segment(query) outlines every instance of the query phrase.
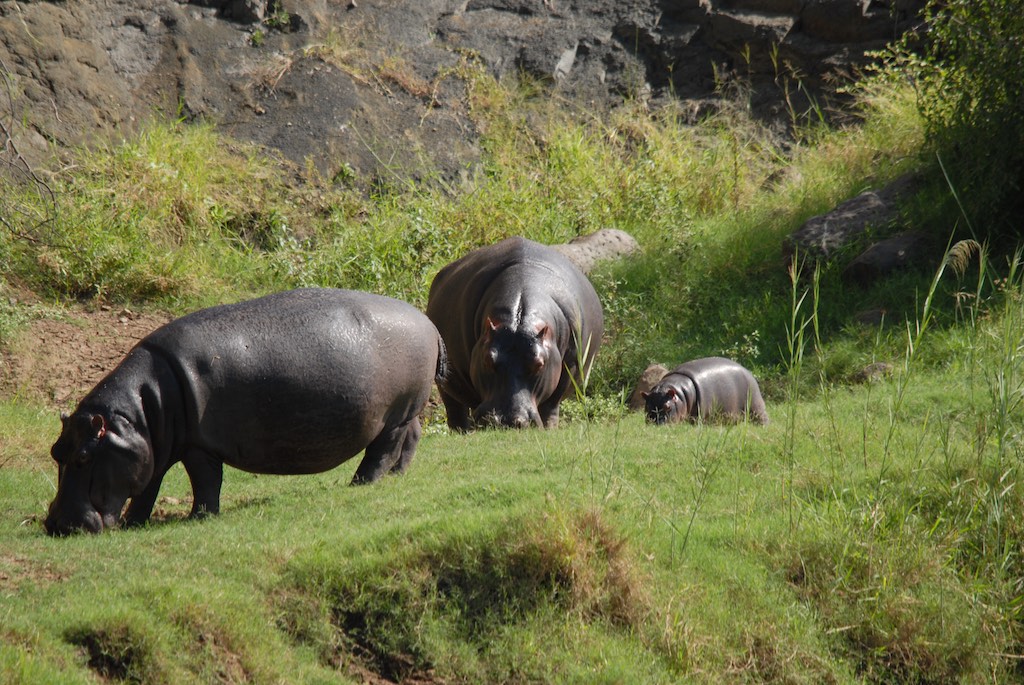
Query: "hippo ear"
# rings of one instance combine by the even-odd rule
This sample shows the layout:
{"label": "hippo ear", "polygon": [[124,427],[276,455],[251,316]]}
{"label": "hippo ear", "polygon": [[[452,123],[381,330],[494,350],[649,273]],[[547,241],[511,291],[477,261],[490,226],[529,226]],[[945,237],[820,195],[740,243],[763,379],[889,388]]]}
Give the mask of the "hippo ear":
{"label": "hippo ear", "polygon": [[675,388],[670,388],[666,391],[666,395],[671,399],[675,399],[679,396]]}
{"label": "hippo ear", "polygon": [[107,429],[106,421],[104,416],[100,414],[93,414],[90,419],[90,426],[93,431],[93,436],[97,441],[105,436]]}
{"label": "hippo ear", "polygon": [[490,341],[492,337],[492,333],[498,330],[501,324],[489,316],[484,319],[483,331],[482,333],[484,341]]}
{"label": "hippo ear", "polygon": [[641,391],[641,395],[642,399],[646,400],[650,395],[650,393],[646,391]]}

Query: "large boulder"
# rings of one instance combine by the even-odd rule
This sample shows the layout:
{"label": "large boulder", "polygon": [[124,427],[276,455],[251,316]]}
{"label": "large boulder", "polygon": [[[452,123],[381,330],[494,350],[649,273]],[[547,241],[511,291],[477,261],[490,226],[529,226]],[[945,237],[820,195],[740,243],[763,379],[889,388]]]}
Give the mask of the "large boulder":
{"label": "large boulder", "polygon": [[922,231],[904,231],[873,244],[851,261],[843,270],[842,277],[848,282],[866,287],[878,280],[900,270],[917,266],[931,265],[935,252],[935,242],[932,236]]}
{"label": "large boulder", "polygon": [[590,234],[576,237],[568,243],[552,245],[552,247],[562,253],[582,271],[587,275],[600,262],[609,260],[620,259],[636,253],[639,249],[639,245],[635,238],[626,232],[618,229],[606,229],[598,230]]}
{"label": "large boulder", "polygon": [[636,384],[627,402],[627,407],[632,410],[637,411],[643,411],[646,405],[643,394],[648,392],[669,373],[669,369],[665,366],[658,363],[653,363],[646,368],[638,379]]}
{"label": "large boulder", "polygon": [[900,200],[914,191],[918,182],[914,176],[906,175],[879,189],[867,190],[839,204],[830,211],[807,220],[802,226],[783,240],[782,253],[788,260],[794,253],[815,258],[828,258],[834,256],[836,252],[863,240],[870,229],[885,229],[898,217]]}

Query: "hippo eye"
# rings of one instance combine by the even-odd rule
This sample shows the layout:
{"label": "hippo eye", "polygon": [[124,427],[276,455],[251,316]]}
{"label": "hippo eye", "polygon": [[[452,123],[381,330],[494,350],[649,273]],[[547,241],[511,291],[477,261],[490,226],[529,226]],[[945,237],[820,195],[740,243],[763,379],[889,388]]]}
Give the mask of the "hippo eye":
{"label": "hippo eye", "polygon": [[74,452],[74,464],[80,466],[85,465],[90,460],[91,456],[91,451],[84,447]]}
{"label": "hippo eye", "polygon": [[488,368],[493,369],[496,365],[498,354],[497,350],[491,348],[485,353],[483,357],[483,361],[484,365]]}

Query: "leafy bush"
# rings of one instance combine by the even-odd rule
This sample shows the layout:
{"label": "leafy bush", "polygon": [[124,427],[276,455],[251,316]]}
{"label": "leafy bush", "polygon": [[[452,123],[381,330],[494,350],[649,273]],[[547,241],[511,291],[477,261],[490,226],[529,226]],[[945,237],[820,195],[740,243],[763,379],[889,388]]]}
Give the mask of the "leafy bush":
{"label": "leafy bush", "polygon": [[951,186],[965,210],[976,238],[1024,238],[1024,228],[1018,219],[1024,207],[1024,78],[1024,14],[1017,0],[932,0],[927,9],[927,31],[924,36],[906,36],[891,65],[900,71],[908,71],[919,87],[921,111]]}

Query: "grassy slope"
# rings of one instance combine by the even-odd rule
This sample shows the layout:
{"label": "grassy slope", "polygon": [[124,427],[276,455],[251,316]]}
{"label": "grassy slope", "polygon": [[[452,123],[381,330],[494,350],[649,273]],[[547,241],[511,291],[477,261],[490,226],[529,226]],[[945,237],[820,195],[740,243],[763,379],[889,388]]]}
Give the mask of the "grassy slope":
{"label": "grassy slope", "polygon": [[[19,448],[30,467],[3,469],[0,567],[1,671],[14,682],[87,680],[89,644],[94,666],[149,682],[307,682],[339,680],[351,659],[387,675],[430,672],[445,681],[673,682],[678,680],[773,679],[814,682],[918,677],[973,680],[1006,667],[995,655],[1007,647],[1009,618],[993,596],[1004,589],[975,567],[967,540],[986,524],[957,518],[987,504],[968,476],[983,476],[970,428],[990,413],[984,401],[968,409],[950,399],[967,391],[963,372],[922,375],[897,417],[890,456],[882,449],[899,383],[837,391],[823,402],[770,406],[775,421],[767,427],[649,427],[636,414],[616,422],[570,424],[558,431],[426,436],[410,473],[364,489],[345,486],[355,464],[316,477],[257,477],[229,470],[221,518],[197,523],[183,521],[189,485],[179,468],[163,490],[162,521],[148,529],[51,541],[40,534],[38,520],[53,492],[50,472],[38,466],[50,436],[40,429]],[[963,499],[960,509],[940,502],[948,496]],[[795,412],[797,430],[789,432],[788,412]],[[1003,505],[1018,507],[1018,498],[1003,495]]]}
{"label": "grassy slope", "polygon": [[[774,423],[765,428],[648,427],[637,417],[568,422],[559,431],[426,436],[410,474],[359,490],[345,486],[355,464],[312,478],[271,478],[228,472],[223,517],[199,523],[181,521],[189,491],[181,470],[164,486],[161,522],[145,530],[59,540],[42,537],[38,522],[53,494],[53,470],[45,455],[56,430],[52,416],[17,401],[0,402],[0,682],[89,682],[95,673],[132,682],[334,682],[362,672],[468,682],[885,681],[1011,680],[1019,650],[1019,366],[1017,350],[1023,329],[1017,278],[1005,289],[984,278],[977,330],[965,325],[951,294],[974,286],[947,273],[938,288],[930,328],[910,346],[900,318],[919,321],[929,275],[903,276],[866,293],[849,291],[827,266],[816,309],[807,298],[795,321],[817,314],[823,344],[816,350],[808,326],[802,360],[791,349],[792,288],[777,256],[780,236],[840,199],[911,166],[922,140],[907,93],[889,90],[866,97],[873,105],[865,128],[816,134],[787,158],[754,125],[731,113],[696,130],[633,113],[607,122],[575,123],[545,111],[546,130],[527,129],[520,112],[537,101],[475,82],[469,103],[489,124],[489,168],[456,194],[397,191],[367,200],[309,181],[299,192],[287,189],[257,156],[219,154],[214,130],[156,126],[141,140],[83,159],[81,174],[59,181],[65,204],[41,247],[3,237],[0,259],[8,274],[58,299],[88,294],[188,308],[272,289],[321,283],[386,292],[422,304],[432,272],[469,247],[515,232],[551,242],[610,224],[631,231],[647,250],[639,260],[595,273],[611,331],[584,405],[567,413],[619,416],[607,407],[646,363],[726,352],[753,366],[764,377]],[[887,306],[898,324],[880,331],[849,326],[849,317],[863,299]],[[877,386],[834,384],[873,358],[896,362],[897,374]],[[10,336],[26,312],[3,309],[0,334]]]}

